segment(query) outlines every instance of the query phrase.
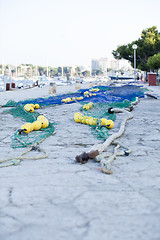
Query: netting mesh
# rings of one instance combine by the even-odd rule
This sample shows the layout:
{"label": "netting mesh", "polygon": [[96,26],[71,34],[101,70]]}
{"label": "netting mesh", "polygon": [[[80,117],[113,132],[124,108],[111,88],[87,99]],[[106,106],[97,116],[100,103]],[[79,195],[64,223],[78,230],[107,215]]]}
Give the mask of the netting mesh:
{"label": "netting mesh", "polygon": [[[20,135],[18,129],[16,132],[12,137],[11,135],[11,141],[12,139],[11,145],[13,148],[17,148],[26,147],[34,143],[38,143],[42,141],[44,139],[53,134],[55,130],[54,124],[53,123],[49,123],[49,125],[47,128],[41,129],[37,131],[33,131],[28,134],[27,134],[23,132]],[[32,113],[28,112],[24,110],[23,106],[18,106],[4,111],[5,113],[9,113],[13,115],[15,117],[20,117],[22,121],[28,122],[32,123],[38,119],[36,118],[40,115],[39,113],[35,111]]]}
{"label": "netting mesh", "polygon": [[[61,104],[70,104],[75,102],[79,102],[83,104],[90,102],[94,102],[94,107],[87,111],[83,110],[83,114],[89,116],[94,117],[99,119],[102,118],[106,118],[115,121],[117,115],[108,113],[108,108],[112,107],[116,107],[125,108],[130,106],[132,101],[135,101],[136,97],[140,97],[140,98],[144,97],[144,92],[148,90],[141,87],[142,86],[128,85],[118,87],[114,86],[102,86],[94,87],[90,89],[82,89],[75,93],[70,93],[57,96],[51,96],[47,98],[43,98],[29,99],[22,101],[16,102],[11,100],[6,103],[3,107],[15,107],[6,111],[11,114],[15,117],[20,117],[23,121],[32,123],[36,120],[39,115],[39,113],[35,111],[33,113],[27,112],[24,110],[23,106],[28,103],[36,104],[37,102],[41,106],[45,106]],[[12,147],[14,148],[21,147],[25,147],[34,143],[38,143],[47,137],[53,134],[55,130],[54,124],[50,123],[47,128],[38,130],[39,131],[33,131],[28,134],[22,133],[24,134],[18,134],[18,131],[11,137],[12,141]],[[91,126],[93,134],[100,139],[106,139],[109,135],[108,129],[97,124],[96,126]]]}
{"label": "netting mesh", "polygon": [[[144,97],[144,92],[148,90],[146,89],[145,89],[140,86],[129,85],[125,85],[120,87],[110,86],[108,87],[104,86],[94,87],[91,89],[82,89],[75,93],[63,94],[64,95],[55,96],[51,96],[47,98],[42,98],[30,99],[23,101],[16,102],[12,101],[8,101],[4,106],[6,107],[13,106],[24,105],[28,103],[33,103],[33,104],[37,103],[41,106],[46,106],[59,104],[63,104],[65,103],[61,100],[68,98],[75,99],[67,102],[65,104],[70,104],[76,101],[81,102],[90,102],[90,101],[94,103],[99,102],[103,103],[107,102],[111,103],[112,102],[122,102],[125,100],[134,101],[136,97]],[[84,94],[87,90],[90,94]],[[83,97],[83,99],[78,99],[76,98]],[[95,89],[99,89],[96,92]]]}
{"label": "netting mesh", "polygon": [[88,110],[84,110],[82,105],[81,109],[80,107],[80,111],[83,112],[84,115],[98,119],[98,124],[95,126],[90,126],[93,134],[94,135],[99,139],[104,139],[104,140],[108,138],[110,130],[105,127],[101,126],[100,121],[101,118],[105,118],[109,120],[115,121],[116,119],[116,114],[110,114],[108,113],[108,109],[112,107],[115,108],[126,108],[131,106],[131,102],[129,100],[125,100],[122,102],[102,103],[94,103],[94,106]]}
{"label": "netting mesh", "polygon": [[32,122],[31,123],[35,121],[36,121],[37,118],[40,114],[39,113],[35,111],[32,113],[28,112],[24,110],[23,106],[20,106],[19,104],[19,106],[12,108],[8,110],[5,110],[4,112],[12,114],[15,117],[20,117],[22,121],[28,122]]}
{"label": "netting mesh", "polygon": [[33,131],[28,134],[24,133],[20,134],[17,133],[19,133],[17,130],[11,138],[12,140],[11,146],[14,148],[19,148],[26,147],[33,144],[34,143],[39,143],[44,139],[50,136],[54,133],[55,129],[54,125],[51,122],[48,127],[44,129],[41,129],[37,131]]}

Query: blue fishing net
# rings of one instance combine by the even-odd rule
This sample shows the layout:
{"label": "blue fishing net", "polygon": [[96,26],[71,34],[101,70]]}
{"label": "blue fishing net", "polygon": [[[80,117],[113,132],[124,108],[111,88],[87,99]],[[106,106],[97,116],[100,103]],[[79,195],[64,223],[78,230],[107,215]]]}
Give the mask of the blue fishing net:
{"label": "blue fishing net", "polygon": [[[143,98],[144,96],[144,92],[148,90],[144,88],[142,88],[142,86],[129,85],[125,85],[123,86],[101,86],[95,87],[88,89],[82,89],[75,93],[71,93],[55,96],[51,96],[47,98],[36,98],[28,99],[24,101],[15,102],[11,100],[12,101],[8,101],[6,105],[4,105],[5,107],[10,106],[8,107],[13,106],[24,105],[28,103],[33,103],[33,104],[37,103],[41,106],[47,106],[51,105],[64,104],[63,99],[70,98],[76,98],[75,100],[70,101],[65,103],[66,104],[70,104],[74,102],[90,102],[90,101],[94,103],[119,102],[123,102],[124,100],[133,101],[134,101],[136,97]],[[78,97],[83,97],[83,99],[77,99]],[[89,91],[89,94],[85,93]]]}

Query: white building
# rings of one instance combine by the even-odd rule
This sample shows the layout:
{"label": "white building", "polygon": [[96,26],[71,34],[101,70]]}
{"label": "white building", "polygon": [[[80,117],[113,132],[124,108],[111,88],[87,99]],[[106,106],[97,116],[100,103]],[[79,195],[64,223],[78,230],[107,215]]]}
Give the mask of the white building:
{"label": "white building", "polygon": [[107,72],[108,64],[108,59],[106,58],[100,58],[99,61],[99,70],[103,71],[104,73]]}
{"label": "white building", "polygon": [[99,70],[99,60],[97,59],[92,59],[91,64],[91,70],[92,72],[95,71]]}
{"label": "white building", "polygon": [[120,60],[112,59],[114,60],[109,60],[108,64],[108,68],[111,68],[113,70],[119,70],[120,68]]}

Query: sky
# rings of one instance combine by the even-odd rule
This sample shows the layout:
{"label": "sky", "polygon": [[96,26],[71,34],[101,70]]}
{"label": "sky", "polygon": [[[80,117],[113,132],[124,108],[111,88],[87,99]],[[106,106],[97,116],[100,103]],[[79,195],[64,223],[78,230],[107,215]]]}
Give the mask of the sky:
{"label": "sky", "polygon": [[57,66],[90,65],[92,59],[106,58],[113,59],[112,51],[116,49],[119,45],[128,44],[140,37],[143,30],[155,25],[160,33],[160,0],[136,0],[132,1],[128,0],[43,0],[0,0],[0,64],[9,64],[18,65],[22,63],[28,63],[36,65],[59,67]]}

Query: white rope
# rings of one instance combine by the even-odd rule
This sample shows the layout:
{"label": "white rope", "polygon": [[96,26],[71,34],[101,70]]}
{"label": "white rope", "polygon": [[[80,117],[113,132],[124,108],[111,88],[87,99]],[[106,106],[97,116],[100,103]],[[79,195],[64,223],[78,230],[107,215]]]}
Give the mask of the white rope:
{"label": "white rope", "polygon": [[[114,153],[110,153],[104,152],[99,155],[94,159],[99,162],[100,162],[102,170],[102,172],[109,174],[113,173],[112,172],[111,167],[111,165],[116,158],[117,156],[121,156],[128,155],[130,152],[131,154],[131,149],[127,147],[119,142],[113,142],[111,143],[117,146],[114,149]],[[125,151],[119,151],[117,150],[121,147],[128,150]],[[107,159],[108,157],[108,161]]]}
{"label": "white rope", "polygon": [[[102,172],[109,174],[113,173],[112,172],[111,169],[111,165],[117,155],[123,155],[126,153],[124,152],[117,152],[121,145],[121,147],[128,149],[127,151],[128,155],[131,151],[132,150],[119,143],[114,143],[114,140],[118,138],[124,133],[126,122],[133,117],[132,113],[131,113],[124,109],[114,108],[111,110],[116,113],[125,113],[126,117],[122,120],[119,131],[116,133],[112,135],[103,143],[94,145],[91,149],[91,151],[98,151],[99,153],[99,154],[95,159],[98,161],[100,161],[102,169]],[[114,150],[114,154],[103,153],[111,144],[115,144],[117,145]],[[108,161],[104,158],[109,157],[109,159]]]}
{"label": "white rope", "polygon": [[133,118],[133,117],[132,113],[129,112],[123,109],[115,108],[113,108],[112,111],[114,111],[116,113],[125,113],[126,115],[126,116],[121,123],[121,124],[120,128],[118,132],[110,136],[105,142],[101,144],[97,144],[92,147],[91,150],[92,151],[98,150],[99,154],[100,154],[105,150],[106,150],[109,145],[116,139],[120,137],[123,133],[125,129],[125,125],[127,121],[128,120],[132,118]]}

